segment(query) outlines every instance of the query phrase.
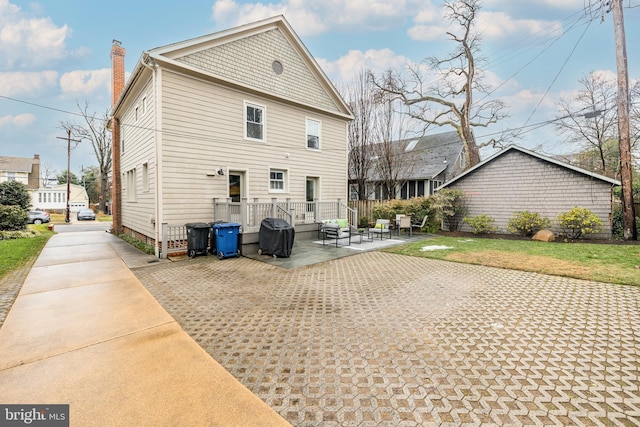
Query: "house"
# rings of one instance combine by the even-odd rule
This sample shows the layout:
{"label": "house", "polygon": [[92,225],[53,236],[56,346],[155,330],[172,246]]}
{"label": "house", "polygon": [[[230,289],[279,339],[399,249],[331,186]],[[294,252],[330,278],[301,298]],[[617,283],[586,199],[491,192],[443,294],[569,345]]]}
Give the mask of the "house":
{"label": "house", "polygon": [[33,158],[27,158],[0,156],[0,182],[13,181],[17,181],[23,183],[31,191],[37,190],[39,188],[40,178],[40,158],[38,154],[35,154]]}
{"label": "house", "polygon": [[[133,235],[160,249],[161,225],[213,221],[219,218],[218,205],[230,206],[241,224],[264,214],[249,213],[239,204],[255,203],[308,202],[347,200],[347,127],[352,115],[342,98],[283,16],[275,17],[143,52],[125,85],[124,78],[124,48],[115,40],[112,47],[113,85],[112,135],[114,231]],[[298,208],[297,218],[310,208]]]}
{"label": "house", "polygon": [[[538,213],[554,222],[557,215],[570,210],[577,206],[588,209],[600,217],[605,225],[604,230],[592,238],[611,238],[611,227],[613,198],[612,189],[621,183],[615,180],[539,154],[517,146],[510,146],[495,154],[444,184],[438,190],[445,188],[464,191],[467,210],[466,216],[472,217],[485,214],[493,218],[500,233],[508,233],[505,226],[517,211],[528,211]],[[466,223],[461,230],[471,231]]]}
{"label": "house", "polygon": [[[465,167],[465,160],[463,142],[456,131],[447,132],[391,142],[387,148],[382,144],[375,144],[371,146],[372,163],[370,167],[366,184],[367,200],[385,200],[389,198],[389,193],[383,181],[384,175],[396,177],[395,182],[396,199],[405,199],[428,196],[434,193],[435,189],[461,172]],[[385,157],[390,155],[393,157],[395,165],[385,173],[380,174],[378,162],[385,161]],[[356,176],[350,175],[350,200],[357,200],[358,196]]]}
{"label": "house", "polygon": [[[67,203],[67,184],[61,184],[47,188],[41,188],[32,193],[32,206],[36,209],[51,211],[66,211]],[[80,185],[69,184],[69,208],[70,212],[76,212],[83,208],[89,208],[89,197],[84,187]]]}

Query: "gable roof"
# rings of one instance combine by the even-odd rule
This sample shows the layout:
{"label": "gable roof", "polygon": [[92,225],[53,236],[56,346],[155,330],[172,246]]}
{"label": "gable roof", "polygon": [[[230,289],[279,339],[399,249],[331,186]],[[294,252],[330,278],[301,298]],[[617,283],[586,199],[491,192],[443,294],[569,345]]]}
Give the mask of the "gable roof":
{"label": "gable roof", "polygon": [[[461,154],[463,149],[463,143],[460,137],[456,131],[448,132],[394,141],[391,142],[391,151],[397,153],[404,152],[412,156],[406,163],[406,170],[400,173],[400,179],[407,180],[412,180],[433,179],[445,172],[449,167],[449,173],[454,173],[451,169]],[[380,178],[375,171],[375,166],[373,166],[374,171],[369,178],[373,181],[379,180]],[[371,151],[375,152],[375,148]]]}
{"label": "gable roof", "polygon": [[[339,93],[301,41],[283,15],[279,15],[267,19],[145,51],[141,57],[114,108],[114,112],[122,102],[124,96],[141,74],[148,72],[148,67],[157,64],[167,68],[175,69],[247,91],[251,91],[264,96],[273,97],[332,114],[348,120],[354,119],[349,108]],[[280,63],[279,74],[275,68],[275,60]]]}
{"label": "gable roof", "polygon": [[454,165],[461,154],[463,149],[463,143],[457,131],[451,131],[444,133],[424,136],[419,139],[415,147],[412,151],[416,152],[416,155],[420,156],[420,160],[412,174],[417,178],[425,178],[432,179],[436,177],[446,170],[450,165]]}
{"label": "gable roof", "polygon": [[39,164],[40,160],[33,158],[24,158],[16,157],[0,156],[0,171],[19,172],[31,173],[33,170],[33,164]]}
{"label": "gable roof", "polygon": [[573,171],[614,185],[621,185],[620,181],[586,170],[550,157],[545,156],[540,154],[515,145],[511,145],[498,152],[452,179],[441,186],[437,189],[443,188],[463,179],[478,169],[508,153],[513,151],[517,151],[544,161]]}

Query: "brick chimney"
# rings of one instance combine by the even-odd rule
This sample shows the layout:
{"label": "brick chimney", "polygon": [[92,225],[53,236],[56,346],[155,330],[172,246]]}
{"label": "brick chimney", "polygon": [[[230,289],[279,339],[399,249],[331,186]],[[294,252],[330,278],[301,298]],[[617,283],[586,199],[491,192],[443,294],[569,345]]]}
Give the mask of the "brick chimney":
{"label": "brick chimney", "polygon": [[[112,198],[111,203],[112,227],[116,236],[122,232],[121,203],[122,199],[121,194],[122,187],[121,178],[121,135],[120,122],[118,118],[113,117],[111,121],[112,127]],[[123,91],[125,83],[125,71],[124,60],[126,51],[118,40],[113,40],[111,52],[112,68],[112,107],[115,105]]]}
{"label": "brick chimney", "polygon": [[112,106],[114,106],[121,94],[125,84],[125,66],[124,62],[126,50],[121,46],[121,42],[114,39],[112,43],[111,55],[112,67]]}

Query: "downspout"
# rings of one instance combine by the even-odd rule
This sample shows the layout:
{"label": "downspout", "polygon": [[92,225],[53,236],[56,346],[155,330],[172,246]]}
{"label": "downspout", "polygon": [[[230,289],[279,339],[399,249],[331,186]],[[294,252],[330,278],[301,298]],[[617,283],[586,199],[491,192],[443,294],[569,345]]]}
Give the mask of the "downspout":
{"label": "downspout", "polygon": [[160,195],[161,175],[160,171],[161,167],[160,153],[158,139],[158,123],[159,99],[157,91],[157,83],[156,76],[157,66],[154,60],[150,58],[146,52],[141,63],[141,64],[152,72],[152,76],[153,110],[153,138],[156,178],[156,184],[154,189],[155,193],[154,197],[155,201],[154,212],[155,221],[154,226],[154,254],[158,259],[160,256],[160,252],[162,236],[162,223],[163,219],[161,210]]}

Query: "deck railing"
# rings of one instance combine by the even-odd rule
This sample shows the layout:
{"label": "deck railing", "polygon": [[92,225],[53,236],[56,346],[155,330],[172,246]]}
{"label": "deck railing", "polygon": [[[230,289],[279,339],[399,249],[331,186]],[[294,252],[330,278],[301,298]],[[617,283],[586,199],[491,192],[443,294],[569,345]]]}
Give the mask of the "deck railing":
{"label": "deck railing", "polygon": [[[233,202],[229,199],[213,199],[213,221],[230,222],[240,223],[242,233],[257,233],[264,218],[281,218],[293,226],[304,224],[312,224],[327,219],[345,218],[353,227],[357,227],[358,221],[357,209],[350,208],[339,199],[335,201],[323,201],[303,202],[287,200],[281,202],[274,198],[269,202],[262,202],[257,199],[250,201],[244,198],[239,202]],[[162,236],[161,257],[166,258],[170,253],[187,252],[187,233],[185,224],[172,224],[162,223]]]}

